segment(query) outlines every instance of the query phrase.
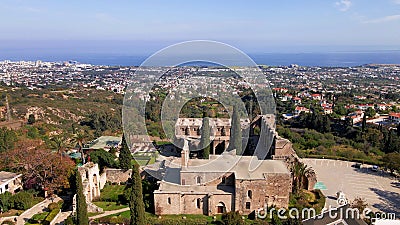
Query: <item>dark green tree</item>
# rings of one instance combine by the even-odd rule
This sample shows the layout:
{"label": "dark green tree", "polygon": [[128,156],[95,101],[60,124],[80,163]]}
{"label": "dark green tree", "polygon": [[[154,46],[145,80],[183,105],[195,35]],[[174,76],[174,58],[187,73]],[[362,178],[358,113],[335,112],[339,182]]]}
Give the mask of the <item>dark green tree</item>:
{"label": "dark green tree", "polygon": [[105,167],[112,168],[117,168],[118,166],[117,162],[114,160],[116,159],[115,155],[111,154],[111,153],[106,151],[102,149],[98,150],[97,150],[90,153],[90,158],[93,163],[95,163],[99,164],[100,169],[102,172]]}
{"label": "dark green tree", "polygon": [[400,137],[400,122],[397,127],[397,136]]}
{"label": "dark green tree", "polygon": [[231,128],[230,139],[229,150],[231,150],[236,149],[236,153],[237,155],[241,155],[243,154],[242,149],[242,132],[241,128],[239,112],[238,111],[237,106],[233,106],[233,111],[231,123]]}
{"label": "dark green tree", "polygon": [[21,191],[14,195],[10,198],[10,202],[12,202],[14,210],[15,209],[22,210],[26,210],[30,208],[34,205],[34,197],[32,193],[30,192],[25,191]]}
{"label": "dark green tree", "polygon": [[11,149],[14,148],[15,143],[17,140],[17,134],[12,130],[6,129],[8,128],[2,127],[4,128],[0,128],[0,153]]}
{"label": "dark green tree", "polygon": [[202,150],[202,158],[205,159],[209,159],[210,149],[210,133],[209,118],[204,116],[202,124],[201,133],[200,146]]}
{"label": "dark green tree", "polygon": [[288,219],[282,223],[284,224],[282,225],[301,225],[302,223],[300,219],[294,219],[290,218]]}
{"label": "dark green tree", "polygon": [[376,114],[375,110],[371,107],[370,107],[365,111],[365,115],[366,113],[368,117],[374,117]]}
{"label": "dark green tree", "polygon": [[400,171],[400,153],[394,152],[393,153],[389,153],[384,155],[382,159],[383,162],[385,167],[389,169],[392,173],[397,170],[398,171]]}
{"label": "dark green tree", "polygon": [[120,168],[124,170],[127,170],[132,168],[132,155],[127,144],[125,137],[125,135],[123,135],[122,140],[121,148],[119,156],[119,160]]}
{"label": "dark green tree", "polygon": [[366,123],[367,125],[366,120],[367,122],[366,117],[366,113],[364,113],[362,121],[362,132],[364,132],[366,128]]}
{"label": "dark green tree", "polygon": [[277,213],[274,212],[272,216],[271,223],[273,225],[283,225],[282,221],[281,220],[277,214]]}
{"label": "dark green tree", "polygon": [[221,219],[222,219],[224,225],[243,225],[244,223],[243,219],[242,221],[242,216],[236,211],[231,211],[223,214]]}
{"label": "dark green tree", "polygon": [[77,194],[76,198],[77,204],[76,210],[77,212],[76,219],[76,223],[79,225],[88,225],[89,221],[88,220],[87,209],[87,205],[85,195],[83,194],[82,179],[79,173],[80,172],[76,172],[76,180]]}
{"label": "dark green tree", "polygon": [[11,200],[12,194],[10,192],[6,191],[5,193],[1,194],[0,195],[0,212],[6,212],[11,208],[12,204]]}
{"label": "dark green tree", "polygon": [[321,133],[329,133],[331,130],[331,123],[330,119],[326,114],[323,118],[323,125],[322,130],[323,132]]}
{"label": "dark green tree", "polygon": [[35,123],[35,116],[33,114],[29,114],[28,118],[28,122],[27,120],[28,124],[30,124],[30,125]]}
{"label": "dark green tree", "polygon": [[139,170],[139,166],[136,162],[133,167],[131,178],[132,183],[130,187],[130,195],[129,204],[131,217],[130,222],[131,225],[145,225],[145,208],[143,199],[142,188],[142,182]]}

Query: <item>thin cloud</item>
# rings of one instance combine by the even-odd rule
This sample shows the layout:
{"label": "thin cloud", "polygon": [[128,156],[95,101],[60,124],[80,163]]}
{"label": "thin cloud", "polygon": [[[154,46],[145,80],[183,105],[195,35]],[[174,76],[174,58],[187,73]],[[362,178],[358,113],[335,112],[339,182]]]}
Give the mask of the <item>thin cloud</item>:
{"label": "thin cloud", "polygon": [[387,16],[380,18],[369,20],[364,21],[364,23],[374,23],[372,24],[380,23],[389,22],[393,21],[400,20],[400,14],[396,14],[398,15],[393,15]]}
{"label": "thin cloud", "polygon": [[392,2],[395,4],[400,4],[400,0],[393,0]]}
{"label": "thin cloud", "polygon": [[349,10],[352,5],[352,2],[349,0],[342,0],[335,2],[336,7],[341,11],[345,12],[345,11]]}

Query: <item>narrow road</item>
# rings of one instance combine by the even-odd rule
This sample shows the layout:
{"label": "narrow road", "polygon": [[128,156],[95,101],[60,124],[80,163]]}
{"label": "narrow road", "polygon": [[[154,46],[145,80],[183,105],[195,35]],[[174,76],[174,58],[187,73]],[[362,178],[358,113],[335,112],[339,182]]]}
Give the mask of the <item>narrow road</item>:
{"label": "narrow road", "polygon": [[53,199],[53,201],[49,199],[45,199],[45,200],[37,204],[31,208],[22,213],[21,215],[17,217],[17,221],[16,225],[23,225],[34,215],[38,213],[44,212],[44,209],[46,209],[50,203],[55,202],[57,202],[61,200],[62,199],[57,196],[57,197]]}
{"label": "narrow road", "polygon": [[63,225],[66,219],[71,215],[72,211],[69,211],[65,212],[61,212],[57,219],[55,220],[54,224],[59,225]]}
{"label": "narrow road", "polygon": [[100,218],[111,215],[116,214],[130,210],[130,209],[128,206],[127,208],[119,209],[118,210],[106,211],[104,213],[90,217],[88,218],[91,220],[97,219]]}

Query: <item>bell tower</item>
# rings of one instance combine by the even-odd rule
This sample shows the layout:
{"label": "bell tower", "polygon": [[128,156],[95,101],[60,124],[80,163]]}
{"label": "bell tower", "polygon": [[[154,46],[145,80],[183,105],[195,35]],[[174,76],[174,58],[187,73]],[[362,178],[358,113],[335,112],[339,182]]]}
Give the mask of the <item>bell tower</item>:
{"label": "bell tower", "polygon": [[182,169],[183,167],[187,167],[188,165],[190,151],[189,150],[188,140],[184,139],[184,144],[183,148],[181,152],[181,165]]}

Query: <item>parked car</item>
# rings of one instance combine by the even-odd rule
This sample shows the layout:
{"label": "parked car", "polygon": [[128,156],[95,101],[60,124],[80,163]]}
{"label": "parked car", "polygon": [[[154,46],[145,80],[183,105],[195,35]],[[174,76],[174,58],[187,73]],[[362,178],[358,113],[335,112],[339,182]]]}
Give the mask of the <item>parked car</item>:
{"label": "parked car", "polygon": [[363,166],[362,165],[361,163],[357,163],[353,166],[356,168],[360,168],[359,169]]}
{"label": "parked car", "polygon": [[373,165],[371,169],[372,171],[377,172],[379,169],[380,168],[376,165]]}

